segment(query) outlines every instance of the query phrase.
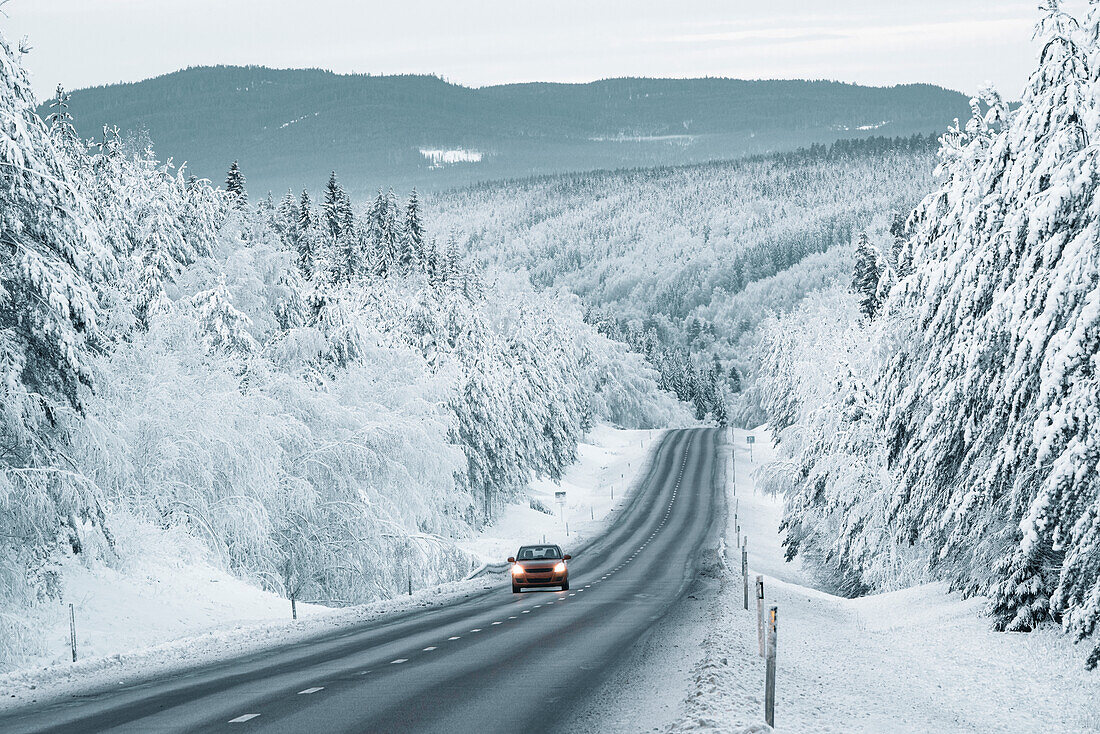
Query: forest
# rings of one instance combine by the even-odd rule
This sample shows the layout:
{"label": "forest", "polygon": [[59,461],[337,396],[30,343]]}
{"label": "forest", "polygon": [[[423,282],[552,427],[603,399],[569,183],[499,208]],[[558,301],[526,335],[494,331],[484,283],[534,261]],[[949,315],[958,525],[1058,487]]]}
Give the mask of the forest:
{"label": "forest", "polygon": [[854,237],[863,230],[876,241],[886,242],[893,218],[912,208],[933,185],[936,138],[917,135],[911,138],[877,138],[815,146],[787,153],[687,166],[561,175],[478,185],[430,196],[426,203],[437,238],[461,241],[475,261],[525,270],[537,287],[566,287],[584,301],[589,321],[646,356],[662,372],[663,383],[704,414],[749,423],[762,417],[756,401],[737,397],[758,372],[755,348],[759,326],[769,314],[790,311],[811,291],[847,278],[852,266]]}
{"label": "forest", "polygon": [[936,186],[911,213],[897,220],[887,241],[858,240],[849,280],[818,291],[789,313],[769,317],[762,330],[759,379],[754,388],[783,457],[766,471],[765,484],[786,496],[785,541],[788,555],[811,565],[832,589],[851,596],[941,578],[963,593],[987,596],[996,629],[1020,632],[1055,623],[1079,641],[1091,640],[1086,665],[1100,664],[1100,433],[1100,210],[1097,195],[1100,128],[1100,5],[1091,2],[1085,18],[1076,18],[1054,1],[1044,3],[1036,35],[1041,53],[1017,107],[988,86],[974,102],[971,118],[950,128],[941,138]]}
{"label": "forest", "polygon": [[[358,200],[370,197],[379,186],[436,191],[477,182],[568,171],[663,165],[724,159],[877,135],[906,136],[936,132],[967,111],[965,95],[927,84],[872,87],[821,80],[654,79],[642,78],[606,79],[583,84],[531,83],[468,87],[429,75],[338,74],[318,69],[274,69],[255,66],[194,67],[136,82],[73,91],[74,124],[83,137],[97,136],[103,124],[118,125],[123,132],[147,133],[161,156],[187,162],[197,175],[219,181],[228,160],[239,159],[257,192],[309,186],[315,194],[325,179],[317,174],[336,167],[347,190]],[[420,151],[426,149],[477,151],[479,161],[433,166]]]}
{"label": "forest", "polygon": [[0,39],[0,233],[0,667],[12,667],[42,644],[32,610],[61,594],[63,559],[114,567],[183,531],[200,540],[219,565],[258,586],[293,599],[350,603],[393,595],[402,585],[405,556],[415,554],[417,587],[463,576],[473,561],[453,543],[486,524],[536,476],[556,478],[574,459],[578,441],[596,420],[633,428],[681,424],[692,418],[640,356],[585,324],[580,300],[559,289],[534,289],[524,277],[498,268],[473,268],[455,245],[440,247],[429,237],[416,191],[404,199],[385,191],[360,212],[333,173],[316,201],[308,191],[275,199],[249,193],[245,172],[235,161],[217,185],[159,158],[143,140],[107,126],[91,141],[76,133],[69,96],[60,89],[44,117],[38,116],[19,49]]}

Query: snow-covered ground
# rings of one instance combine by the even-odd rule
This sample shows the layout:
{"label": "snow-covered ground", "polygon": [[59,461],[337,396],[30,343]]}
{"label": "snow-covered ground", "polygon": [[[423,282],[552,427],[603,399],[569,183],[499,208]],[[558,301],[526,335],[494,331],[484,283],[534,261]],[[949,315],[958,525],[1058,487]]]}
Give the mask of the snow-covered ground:
{"label": "snow-covered ground", "polygon": [[[750,578],[764,574],[766,603],[778,605],[776,730],[795,732],[1100,732],[1100,675],[1084,670],[1085,652],[1053,628],[1028,634],[1004,634],[991,631],[983,599],[964,600],[938,583],[857,599],[844,599],[814,590],[797,565],[783,562],[777,529],[782,507],[776,499],[755,493],[752,469],[771,457],[764,430],[756,430],[755,463],[750,465],[745,431],[734,430],[736,500],[742,532],[748,536]],[[670,731],[766,731],[763,721],[764,662],[758,657],[754,601],[745,612],[738,556],[731,546],[727,554],[732,572],[722,574],[721,589],[708,609],[700,660],[694,665],[692,687]],[[735,534],[732,512],[726,534],[732,547]]]}
{"label": "snow-covered ground", "polygon": [[[120,517],[125,526],[116,527],[120,541],[142,548],[142,553],[121,553],[125,558],[137,558],[122,569],[88,568],[74,563],[64,569],[64,602],[39,608],[31,623],[47,630],[39,659],[21,670],[0,675],[0,708],[24,704],[31,700],[64,695],[77,689],[127,681],[203,662],[224,659],[411,608],[449,603],[495,582],[477,578],[425,589],[411,595],[341,610],[299,603],[297,621],[293,621],[288,600],[253,586],[211,565],[197,541],[180,532],[171,537]],[[493,527],[461,544],[488,562],[503,560],[523,542],[547,540],[570,548],[600,530],[612,505],[609,492],[613,485],[617,505],[647,462],[663,431],[626,431],[597,425],[579,448],[579,460],[567,470],[560,487],[549,481],[534,481],[530,495],[556,510],[554,491],[566,491],[565,515],[571,527],[567,538],[561,519],[530,508],[527,503],[510,507]],[[68,603],[75,607],[79,658],[75,664],[70,659]]]}
{"label": "snow-covered ground", "polygon": [[[544,542],[558,543],[568,552],[601,531],[612,508],[619,506],[641,470],[648,465],[651,450],[663,435],[663,430],[623,430],[597,424],[578,448],[578,461],[568,468],[559,484],[547,479],[533,481],[529,493],[532,502],[510,505],[497,521],[474,538],[460,542],[459,546],[479,557],[486,563],[502,563],[524,543]],[[554,495],[565,491],[564,516]],[[532,505],[541,506],[553,514],[535,509]]]}

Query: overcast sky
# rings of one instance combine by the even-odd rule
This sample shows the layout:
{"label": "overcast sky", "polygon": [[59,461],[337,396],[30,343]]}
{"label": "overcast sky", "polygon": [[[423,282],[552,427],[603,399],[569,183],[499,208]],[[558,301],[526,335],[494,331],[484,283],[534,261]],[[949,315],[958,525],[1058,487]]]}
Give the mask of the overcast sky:
{"label": "overcast sky", "polygon": [[257,64],[278,67],[322,67],[337,71],[382,74],[406,72],[434,73],[467,85],[536,80],[583,81],[616,76],[722,76],[742,78],[823,78],[877,85],[925,81],[971,93],[983,82],[992,80],[1008,98],[1018,97],[1037,52],[1030,40],[1038,0],[629,0],[390,0],[10,0],[0,23],[11,43],[27,34],[35,50],[25,59],[41,99],[59,82],[70,88],[146,78],[189,66],[215,64]]}

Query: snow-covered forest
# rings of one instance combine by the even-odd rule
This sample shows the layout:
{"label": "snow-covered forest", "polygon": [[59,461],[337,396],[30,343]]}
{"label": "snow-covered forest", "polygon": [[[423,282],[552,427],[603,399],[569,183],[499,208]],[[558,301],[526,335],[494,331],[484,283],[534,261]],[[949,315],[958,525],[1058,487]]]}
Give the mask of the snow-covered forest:
{"label": "snow-covered forest", "polygon": [[580,300],[560,289],[534,289],[522,275],[468,264],[456,245],[438,244],[425,233],[448,225],[423,220],[417,194],[401,200],[386,191],[360,212],[332,174],[319,199],[293,192],[278,200],[253,195],[235,162],[223,186],[189,176],[185,166],[159,160],[150,146],[108,127],[92,142],[77,136],[67,96],[60,88],[45,121],[39,117],[18,50],[0,39],[0,590],[0,668],[13,666],[39,642],[29,609],[59,596],[62,559],[112,566],[181,530],[203,542],[216,564],[287,598],[352,602],[392,595],[403,585],[404,558],[414,555],[418,586],[463,575],[472,561],[452,543],[489,521],[536,476],[555,478],[573,461],[578,441],[596,420],[640,428],[689,422],[689,410],[657,385],[659,376],[640,356],[586,324]]}
{"label": "snow-covered forest", "polygon": [[1097,199],[1100,122],[1100,3],[1093,1],[1082,19],[1065,13],[1057,0],[1046,1],[1036,33],[1042,53],[1016,108],[988,87],[973,103],[972,119],[947,131],[941,140],[937,186],[907,218],[896,222],[890,238],[860,241],[850,283],[814,294],[791,313],[770,319],[763,328],[760,377],[755,389],[776,437],[782,459],[769,467],[764,482],[788,497],[784,524],[787,553],[807,561],[833,588],[851,595],[929,578],[946,579],[963,592],[987,595],[998,629],[1023,632],[1052,622],[1088,645],[1087,666],[1100,664],[1100,381],[1100,204]]}
{"label": "snow-covered forest", "polygon": [[935,138],[848,140],[791,153],[688,166],[564,175],[480,185],[432,197],[427,203],[439,239],[458,238],[482,261],[526,270],[537,286],[564,286],[584,299],[589,322],[645,354],[662,373],[662,384],[696,407],[697,414],[748,422],[758,416],[754,403],[735,397],[757,373],[754,351],[759,326],[770,313],[790,311],[809,292],[846,278],[852,267],[853,237],[862,230],[883,241],[896,214],[912,209],[933,185]]}

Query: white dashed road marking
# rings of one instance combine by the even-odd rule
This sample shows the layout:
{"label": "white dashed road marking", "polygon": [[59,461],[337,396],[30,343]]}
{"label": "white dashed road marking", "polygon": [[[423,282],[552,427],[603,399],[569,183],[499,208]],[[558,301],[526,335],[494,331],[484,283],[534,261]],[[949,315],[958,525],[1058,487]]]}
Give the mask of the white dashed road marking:
{"label": "white dashed road marking", "polygon": [[424,650],[422,651],[432,651],[436,649],[438,649],[434,646],[430,646],[422,649]]}
{"label": "white dashed road marking", "polygon": [[306,695],[315,693],[319,691],[323,690],[324,687],[311,687],[298,692],[297,696],[298,695]]}
{"label": "white dashed road marking", "polygon": [[408,659],[399,658],[394,660],[389,664],[400,664],[408,661],[406,660]]}
{"label": "white dashed road marking", "polygon": [[255,718],[261,714],[251,713],[253,714],[248,714],[242,715],[228,721],[228,723],[243,723]]}

